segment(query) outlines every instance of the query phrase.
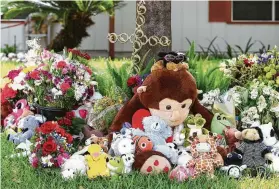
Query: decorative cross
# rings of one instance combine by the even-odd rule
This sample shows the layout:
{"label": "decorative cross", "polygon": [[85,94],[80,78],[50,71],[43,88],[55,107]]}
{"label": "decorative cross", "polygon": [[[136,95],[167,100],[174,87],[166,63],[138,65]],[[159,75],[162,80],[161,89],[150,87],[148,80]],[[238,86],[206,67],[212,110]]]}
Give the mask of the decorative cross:
{"label": "decorative cross", "polygon": [[115,33],[109,33],[108,35],[108,39],[110,43],[115,43],[118,41],[121,43],[125,43],[129,41],[133,44],[133,49],[132,58],[134,67],[140,63],[141,59],[141,58],[138,54],[141,49],[144,45],[148,44],[151,46],[161,45],[162,46],[169,46],[171,42],[166,36],[161,36],[160,38],[157,36],[151,36],[148,38],[144,33],[142,29],[142,27],[145,23],[145,18],[144,14],[146,13],[146,8],[144,0],[140,0],[138,3],[137,7],[136,28],[134,32],[130,36],[126,33],[122,33],[118,35]]}

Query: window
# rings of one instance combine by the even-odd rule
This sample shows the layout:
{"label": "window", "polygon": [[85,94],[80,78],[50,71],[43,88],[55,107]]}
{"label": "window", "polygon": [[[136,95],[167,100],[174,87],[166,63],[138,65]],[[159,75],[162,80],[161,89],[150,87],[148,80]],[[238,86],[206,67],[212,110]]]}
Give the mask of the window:
{"label": "window", "polygon": [[233,0],[232,3],[232,12],[231,10],[232,16],[232,21],[269,21],[267,22],[274,21],[279,21],[279,1],[275,0],[255,1],[245,1]]}

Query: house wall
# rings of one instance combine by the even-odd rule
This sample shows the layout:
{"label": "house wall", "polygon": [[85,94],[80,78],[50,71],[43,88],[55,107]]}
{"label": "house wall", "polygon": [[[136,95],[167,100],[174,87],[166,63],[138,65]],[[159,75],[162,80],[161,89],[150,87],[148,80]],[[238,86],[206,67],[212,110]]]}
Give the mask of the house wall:
{"label": "house wall", "polygon": [[[274,24],[254,25],[240,24],[212,23],[208,22],[208,1],[172,1],[172,50],[186,51],[189,47],[186,37],[192,41],[195,41],[197,45],[207,47],[212,39],[216,36],[218,37],[214,44],[219,47],[221,51],[226,51],[226,46],[225,39],[231,46],[238,45],[244,48],[250,36],[254,40],[259,40],[265,44],[273,46],[275,45],[279,46],[279,25]],[[101,14],[93,17],[95,23],[92,27],[88,28],[89,37],[83,39],[79,49],[86,50],[108,50],[108,42],[107,37],[109,25],[109,17],[105,14]],[[128,34],[133,33],[135,28],[136,6],[136,1],[126,1],[126,6],[116,11],[115,20],[115,32],[119,34],[124,32]],[[23,33],[24,29],[23,26],[18,26],[13,28],[1,30],[1,39],[2,37],[1,47],[6,43],[13,45],[13,36],[17,35],[17,44],[19,50],[23,49],[24,39]],[[120,52],[127,52],[132,51],[132,44],[128,42],[124,44],[117,42],[115,45],[115,51]],[[58,23],[53,25],[51,33],[52,39],[61,27]],[[257,41],[251,50],[256,51],[262,46]],[[5,26],[5,24],[1,24],[1,28]]]}

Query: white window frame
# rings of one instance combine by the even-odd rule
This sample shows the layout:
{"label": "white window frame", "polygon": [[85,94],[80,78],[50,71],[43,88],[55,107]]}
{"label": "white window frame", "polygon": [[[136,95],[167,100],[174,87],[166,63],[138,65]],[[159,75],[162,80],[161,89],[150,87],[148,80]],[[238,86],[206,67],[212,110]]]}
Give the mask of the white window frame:
{"label": "white window frame", "polygon": [[272,20],[233,20],[233,1],[239,1],[237,0],[231,0],[231,22],[279,22],[279,20],[275,20],[275,4],[276,0],[272,0]]}

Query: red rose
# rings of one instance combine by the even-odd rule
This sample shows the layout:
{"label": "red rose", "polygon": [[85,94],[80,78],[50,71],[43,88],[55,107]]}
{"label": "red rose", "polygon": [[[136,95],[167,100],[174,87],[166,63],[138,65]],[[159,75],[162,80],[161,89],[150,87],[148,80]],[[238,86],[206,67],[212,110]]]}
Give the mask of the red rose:
{"label": "red rose", "polygon": [[39,80],[40,78],[40,72],[37,70],[35,70],[31,72],[30,71],[29,75],[31,78],[35,80]]}
{"label": "red rose", "polygon": [[66,62],[64,61],[59,61],[57,64],[57,68],[64,69],[62,68],[66,67]]}
{"label": "red rose", "polygon": [[71,87],[69,83],[64,82],[64,83],[61,84],[60,87],[63,93],[64,92],[65,92]]}
{"label": "red rose", "polygon": [[54,139],[52,137],[48,137],[47,141],[43,144],[43,153],[44,155],[48,155],[56,151],[57,149],[57,144],[56,144]]}
{"label": "red rose", "polygon": [[130,77],[127,81],[127,86],[130,87],[134,86],[137,82],[137,78],[135,77]]}
{"label": "red rose", "polygon": [[44,134],[48,134],[54,131],[58,126],[59,125],[55,122],[52,121],[48,121],[43,124],[42,125],[40,128],[40,131]]}
{"label": "red rose", "polygon": [[89,54],[85,53],[84,52],[83,56],[85,59],[90,60],[91,58]]}
{"label": "red rose", "polygon": [[67,133],[65,135],[67,142],[68,143],[72,143],[73,142],[73,138],[71,134]]}
{"label": "red rose", "polygon": [[67,112],[65,117],[71,120],[75,117],[75,114],[72,110],[71,112]]}
{"label": "red rose", "polygon": [[63,128],[58,127],[56,130],[56,132],[62,136],[64,136],[66,132]]}
{"label": "red rose", "polygon": [[248,60],[249,59],[244,59],[244,64],[248,67],[250,67],[255,63]]}
{"label": "red rose", "polygon": [[58,119],[58,124],[61,125],[71,126],[72,125],[72,121],[70,119],[63,117],[65,118],[63,118],[59,120]]}

